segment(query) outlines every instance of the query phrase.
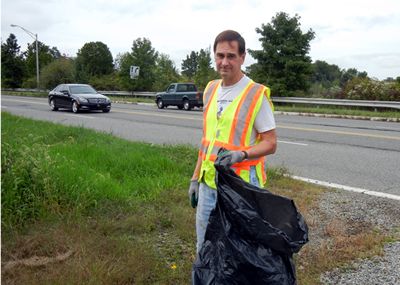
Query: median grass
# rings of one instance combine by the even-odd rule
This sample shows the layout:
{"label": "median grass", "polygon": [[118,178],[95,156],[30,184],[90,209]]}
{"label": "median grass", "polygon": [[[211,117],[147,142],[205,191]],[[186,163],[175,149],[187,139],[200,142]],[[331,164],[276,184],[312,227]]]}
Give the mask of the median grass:
{"label": "median grass", "polygon": [[[195,211],[190,207],[187,195],[187,189],[197,156],[197,150],[189,146],[154,145],[123,140],[108,134],[77,127],[69,127],[18,117],[2,112],[1,184],[2,188],[2,281],[6,284],[189,284],[191,267],[195,257]],[[270,169],[268,187],[271,191],[292,198],[308,222],[311,233],[319,233],[321,242],[310,241],[295,258],[298,269],[299,284],[319,284],[319,274],[359,257],[367,257],[381,252],[386,236],[367,227],[353,235],[346,232],[346,225],[341,219],[319,216],[318,201],[326,189],[292,180],[286,176],[287,169]]]}

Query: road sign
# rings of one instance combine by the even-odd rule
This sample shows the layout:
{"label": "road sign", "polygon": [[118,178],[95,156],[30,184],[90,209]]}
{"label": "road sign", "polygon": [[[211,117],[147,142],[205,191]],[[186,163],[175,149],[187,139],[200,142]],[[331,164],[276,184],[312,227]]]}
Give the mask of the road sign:
{"label": "road sign", "polygon": [[131,79],[136,79],[139,75],[139,73],[140,67],[136,66],[130,66],[130,75]]}

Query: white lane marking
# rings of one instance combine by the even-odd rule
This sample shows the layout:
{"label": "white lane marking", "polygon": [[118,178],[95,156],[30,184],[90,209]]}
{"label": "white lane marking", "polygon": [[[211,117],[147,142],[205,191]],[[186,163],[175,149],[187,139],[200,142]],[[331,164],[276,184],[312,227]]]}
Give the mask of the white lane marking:
{"label": "white lane marking", "polygon": [[325,187],[329,187],[343,190],[353,192],[360,193],[372,196],[381,197],[400,201],[400,196],[392,194],[367,190],[367,189],[353,187],[339,184],[322,181],[313,179],[296,176],[290,176],[291,178],[302,181],[314,184],[320,185]]}
{"label": "white lane marking", "polygon": [[113,109],[113,112],[129,114],[141,115],[145,116],[158,117],[163,117],[179,119],[190,120],[202,121],[203,119],[202,117],[200,118],[187,117],[187,116],[172,115],[167,113],[168,114],[152,113],[146,112],[146,113],[138,111],[124,111]]}
{"label": "white lane marking", "polygon": [[308,146],[308,144],[302,143],[290,142],[288,141],[278,140],[279,143],[283,143],[297,145],[304,146]]}
{"label": "white lane marking", "polygon": [[74,114],[70,116],[74,117],[87,118],[91,119],[95,119],[95,117],[80,115]]}

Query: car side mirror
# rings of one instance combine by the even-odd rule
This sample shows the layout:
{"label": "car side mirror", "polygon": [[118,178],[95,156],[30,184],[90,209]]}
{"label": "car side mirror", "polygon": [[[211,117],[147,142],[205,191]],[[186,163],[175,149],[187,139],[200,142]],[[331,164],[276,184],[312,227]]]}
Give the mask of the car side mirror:
{"label": "car side mirror", "polygon": [[64,90],[60,92],[64,94],[64,95],[68,95],[69,96],[70,95],[68,91],[67,90]]}

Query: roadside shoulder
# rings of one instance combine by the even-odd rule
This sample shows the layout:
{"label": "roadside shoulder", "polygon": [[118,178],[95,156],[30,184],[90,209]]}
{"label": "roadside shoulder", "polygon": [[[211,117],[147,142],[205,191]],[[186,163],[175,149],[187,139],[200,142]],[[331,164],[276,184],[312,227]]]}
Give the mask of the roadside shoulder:
{"label": "roadside shoulder", "polygon": [[341,268],[337,268],[321,275],[321,284],[380,284],[384,285],[399,284],[400,278],[400,260],[398,257],[400,254],[400,201],[370,196],[364,194],[341,191],[330,191],[325,193],[320,201],[319,207],[324,216],[328,218],[325,223],[321,223],[319,232],[322,233],[326,232],[326,226],[336,219],[341,221],[345,224],[342,225],[346,232],[343,238],[348,238],[362,232],[378,232],[388,237],[392,242],[385,244],[383,255],[365,259],[357,259],[346,266]]}

